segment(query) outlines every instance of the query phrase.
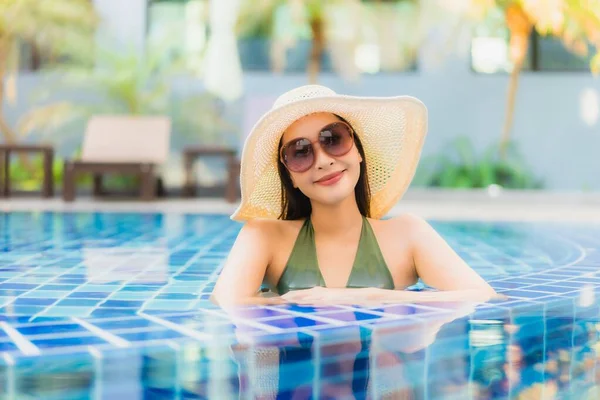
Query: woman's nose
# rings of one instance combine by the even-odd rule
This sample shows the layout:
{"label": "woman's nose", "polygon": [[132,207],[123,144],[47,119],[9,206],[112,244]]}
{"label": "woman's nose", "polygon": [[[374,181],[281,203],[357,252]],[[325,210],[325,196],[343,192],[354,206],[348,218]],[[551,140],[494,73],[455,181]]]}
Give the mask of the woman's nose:
{"label": "woman's nose", "polygon": [[323,150],[321,146],[317,144],[317,145],[314,146],[315,158],[315,164],[318,169],[321,169],[325,167],[333,165],[335,159],[325,151]]}

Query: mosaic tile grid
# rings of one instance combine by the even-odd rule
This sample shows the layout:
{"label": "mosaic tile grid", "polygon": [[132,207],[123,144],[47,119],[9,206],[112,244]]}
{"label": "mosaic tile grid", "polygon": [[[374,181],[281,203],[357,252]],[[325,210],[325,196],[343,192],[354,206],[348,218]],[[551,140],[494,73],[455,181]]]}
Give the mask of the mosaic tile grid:
{"label": "mosaic tile grid", "polygon": [[[103,396],[112,390],[122,393],[143,388],[184,398],[186,393],[210,397],[211,390],[245,391],[255,394],[268,390],[262,383],[277,380],[278,393],[302,389],[324,393],[351,378],[360,381],[362,371],[371,378],[361,392],[393,390],[418,390],[425,398],[447,397],[445,381],[483,382],[490,377],[476,375],[492,352],[505,353],[511,342],[520,344],[522,358],[540,357],[549,370],[540,372],[537,361],[518,365],[528,384],[555,374],[553,360],[564,360],[564,350],[569,354],[570,378],[582,363],[597,365],[593,338],[598,336],[600,280],[599,227],[555,225],[440,223],[434,226],[471,266],[509,299],[472,308],[463,305],[430,303],[363,308],[351,306],[321,307],[282,306],[252,307],[233,318],[207,300],[214,282],[240,227],[225,216],[141,214],[86,214],[14,213],[0,215],[0,367],[7,378],[0,386],[0,393],[16,394],[28,390],[50,396],[52,391],[39,382],[35,385],[41,392],[31,389],[31,376],[46,376],[50,379],[78,370],[79,383],[67,385],[75,397],[92,392]],[[406,380],[385,378],[396,373],[391,349],[400,336],[402,358]],[[521,389],[506,377],[493,395],[506,396]],[[128,367],[118,375],[119,365],[129,365],[135,359],[147,370],[145,378],[126,372],[138,370]],[[262,358],[287,366],[271,378]],[[432,370],[457,363],[455,378]],[[345,374],[342,367],[346,352],[353,365]],[[503,337],[492,344],[476,346],[477,341],[493,341],[494,335]],[[378,343],[381,355],[371,346],[365,351],[365,342]],[[577,334],[587,338],[584,344],[574,345]],[[555,352],[551,351],[555,339],[563,346]],[[571,339],[566,345],[559,340],[563,334]],[[225,383],[238,375],[238,384]],[[573,390],[570,384],[559,390]]]}

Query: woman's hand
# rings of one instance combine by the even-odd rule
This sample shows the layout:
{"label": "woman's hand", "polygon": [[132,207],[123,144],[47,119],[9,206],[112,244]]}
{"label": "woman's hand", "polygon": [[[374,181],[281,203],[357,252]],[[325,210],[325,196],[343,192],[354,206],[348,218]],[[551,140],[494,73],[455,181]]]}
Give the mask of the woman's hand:
{"label": "woman's hand", "polygon": [[484,302],[495,299],[505,299],[505,296],[499,295],[493,292],[478,290],[432,291],[418,291],[392,290],[376,288],[328,288],[319,286],[308,289],[291,291],[281,296],[285,300],[292,303],[311,305],[333,305],[337,304],[358,305],[368,305],[406,303],[433,302],[460,301],[459,302],[471,301],[474,302]]}
{"label": "woman's hand", "polygon": [[330,288],[318,286],[308,289],[296,290],[288,292],[281,297],[287,301],[293,303],[316,306],[321,305],[334,305],[338,304],[357,305],[364,305],[379,304],[383,297],[381,293],[382,289],[374,288]]}
{"label": "woman's hand", "polygon": [[374,288],[330,288],[317,286],[309,289],[293,290],[283,295],[282,298],[289,302],[304,305],[318,306],[339,305],[362,305],[374,303],[380,304],[385,296],[379,292],[382,289]]}
{"label": "woman's hand", "polygon": [[219,303],[214,296],[210,297],[211,302],[219,306],[226,311],[234,311],[240,307],[262,305],[277,305],[288,304],[289,302],[282,297],[277,295],[273,296],[267,296],[260,294],[258,295],[238,298],[233,296],[224,298],[222,297]]}

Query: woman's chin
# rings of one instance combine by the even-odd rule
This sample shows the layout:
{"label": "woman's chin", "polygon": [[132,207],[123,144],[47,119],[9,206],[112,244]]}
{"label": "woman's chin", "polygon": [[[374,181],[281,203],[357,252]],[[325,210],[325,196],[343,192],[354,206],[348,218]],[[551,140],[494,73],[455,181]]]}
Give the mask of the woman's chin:
{"label": "woman's chin", "polygon": [[339,191],[333,191],[324,194],[320,193],[312,197],[311,198],[313,202],[329,207],[331,207],[342,204],[346,200],[351,196],[354,197],[354,190],[348,191]]}
{"label": "woman's chin", "polygon": [[311,200],[313,202],[328,206],[334,206],[343,202],[350,197],[354,198],[355,194],[354,195],[356,183],[353,184],[346,176],[342,180],[332,185],[321,185],[317,183],[314,183],[308,192],[304,192]]}

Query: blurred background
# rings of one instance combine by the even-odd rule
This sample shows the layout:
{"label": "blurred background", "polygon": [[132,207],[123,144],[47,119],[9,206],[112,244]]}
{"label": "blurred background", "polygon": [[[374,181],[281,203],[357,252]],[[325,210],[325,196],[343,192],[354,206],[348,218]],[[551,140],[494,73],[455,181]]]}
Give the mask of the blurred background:
{"label": "blurred background", "polygon": [[[414,95],[423,101],[429,109],[429,132],[412,188],[437,188],[536,189],[558,192],[600,192],[598,151],[600,147],[600,82],[595,74],[600,70],[600,2],[593,0],[261,0],[3,0],[0,4],[0,143],[50,144],[55,148],[54,175],[59,188],[62,177],[62,159],[76,157],[80,152],[86,123],[93,114],[168,115],[173,123],[168,161],[160,170],[168,193],[177,193],[183,185],[182,150],[189,145],[226,147],[241,153],[246,133],[281,93],[307,83],[323,84],[342,94],[374,96]],[[28,190],[39,187],[41,170],[37,156],[22,155],[11,159],[12,187]],[[195,164],[199,183],[209,186],[223,181],[227,173],[223,162],[206,160]],[[127,178],[115,176],[113,185],[128,187]]]}

